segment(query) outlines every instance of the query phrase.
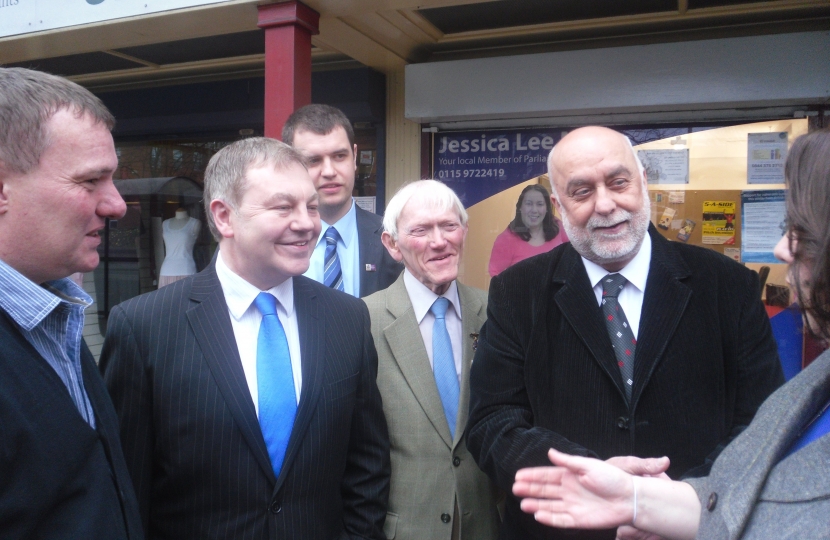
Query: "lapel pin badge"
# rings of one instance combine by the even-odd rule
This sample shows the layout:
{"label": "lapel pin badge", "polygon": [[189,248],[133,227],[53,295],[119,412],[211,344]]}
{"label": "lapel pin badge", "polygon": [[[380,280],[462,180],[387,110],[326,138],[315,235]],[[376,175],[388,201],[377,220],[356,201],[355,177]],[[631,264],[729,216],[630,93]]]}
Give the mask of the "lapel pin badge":
{"label": "lapel pin badge", "polygon": [[477,351],[479,335],[479,333],[470,333],[469,335],[472,340],[472,347],[473,351]]}
{"label": "lapel pin badge", "polygon": [[365,271],[370,272],[376,272],[377,270],[376,265],[372,264],[365,264]]}

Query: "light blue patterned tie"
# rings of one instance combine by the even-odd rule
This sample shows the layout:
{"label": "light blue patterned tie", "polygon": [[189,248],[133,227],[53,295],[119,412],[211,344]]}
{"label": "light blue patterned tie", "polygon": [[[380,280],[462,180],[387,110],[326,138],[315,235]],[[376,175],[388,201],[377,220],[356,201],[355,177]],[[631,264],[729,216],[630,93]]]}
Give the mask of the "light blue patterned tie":
{"label": "light blue patterned tie", "polygon": [[336,289],[340,291],[344,291],[344,287],[340,262],[337,252],[337,242],[340,237],[336,229],[331,225],[325,232],[326,247],[324,257],[324,284],[328,287]]}
{"label": "light blue patterned tie", "polygon": [[276,312],[276,299],[271,293],[261,292],[253,302],[262,314],[257,344],[257,376],[259,421],[274,473],[278,478],[284,460],[297,409],[294,381],[290,355],[286,335]]}
{"label": "light blue patterned tie", "polygon": [[451,342],[446,326],[445,315],[449,305],[448,299],[440,296],[433,304],[430,309],[435,317],[432,340],[433,352],[433,370],[439,394],[441,398],[444,411],[452,437],[454,439],[459,399],[459,384]]}

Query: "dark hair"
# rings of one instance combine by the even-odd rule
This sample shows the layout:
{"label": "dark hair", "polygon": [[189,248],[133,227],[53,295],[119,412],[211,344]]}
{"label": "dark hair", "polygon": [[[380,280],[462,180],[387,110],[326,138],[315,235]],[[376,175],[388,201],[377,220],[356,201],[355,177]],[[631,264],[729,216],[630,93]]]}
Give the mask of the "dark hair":
{"label": "dark hair", "polygon": [[559,232],[559,227],[556,221],[553,217],[549,192],[541,184],[532,184],[525,187],[522,191],[516,203],[516,211],[514,220],[508,226],[511,231],[525,241],[529,241],[531,237],[530,231],[523,221],[521,215],[521,209],[525,195],[531,191],[536,191],[542,194],[546,207],[546,213],[543,219],[542,224],[545,241],[549,241],[556,237]]}
{"label": "dark hair", "polygon": [[[819,337],[827,337],[830,329],[830,130],[824,129],[800,137],[793,143],[786,162],[785,173],[789,189],[786,202],[787,228],[794,260],[790,268],[792,282],[796,289],[802,309],[810,313],[820,328],[809,328],[810,332]],[[809,297],[805,298],[798,277],[805,268],[809,274]],[[797,241],[793,252],[793,240]]]}
{"label": "dark hair", "polygon": [[343,128],[347,135],[350,147],[354,147],[354,133],[351,123],[342,111],[332,106],[320,104],[312,104],[300,108],[290,115],[284,126],[282,132],[282,141],[292,146],[295,133],[299,130],[305,130],[320,135],[326,135],[332,132],[338,126]]}

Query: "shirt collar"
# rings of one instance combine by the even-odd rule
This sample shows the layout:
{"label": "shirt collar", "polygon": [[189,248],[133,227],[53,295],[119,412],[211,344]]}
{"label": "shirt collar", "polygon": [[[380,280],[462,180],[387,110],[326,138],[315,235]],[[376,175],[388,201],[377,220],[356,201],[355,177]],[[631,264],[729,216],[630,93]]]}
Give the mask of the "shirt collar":
{"label": "shirt collar", "polygon": [[0,260],[0,308],[7,312],[20,327],[26,331],[30,331],[43,321],[61,302],[78,305],[84,308],[92,303],[92,298],[70,279],[66,278],[48,282],[41,286],[33,282],[4,262]]}
{"label": "shirt collar", "polygon": [[319,235],[317,245],[321,242],[325,242],[325,231],[332,225],[337,231],[346,248],[349,248],[351,244],[357,235],[356,213],[354,200],[352,198],[349,211],[334,224],[329,224],[321,219],[321,234]]}
{"label": "shirt collar", "polygon": [[[411,302],[418,324],[421,323],[434,302],[439,296],[422,283],[406,268],[404,271],[404,283]],[[446,292],[442,296],[448,299],[459,320],[462,318],[461,313],[460,300],[458,295],[457,282],[453,280]]]}
{"label": "shirt collar", "polygon": [[[252,305],[257,295],[262,291],[231,270],[224,262],[220,248],[215,265],[216,273],[221,285],[230,314],[231,314],[238,322]],[[268,291],[278,299],[279,307],[289,318],[293,315],[293,278],[289,277],[282,283],[272,288]]]}
{"label": "shirt collar", "polygon": [[[642,292],[645,291],[650,265],[652,247],[652,243],[649,233],[646,232],[639,250],[633,259],[623,268],[618,272],[630,283]],[[610,272],[593,262],[581,257],[590,281],[592,288],[596,287],[602,278]]]}

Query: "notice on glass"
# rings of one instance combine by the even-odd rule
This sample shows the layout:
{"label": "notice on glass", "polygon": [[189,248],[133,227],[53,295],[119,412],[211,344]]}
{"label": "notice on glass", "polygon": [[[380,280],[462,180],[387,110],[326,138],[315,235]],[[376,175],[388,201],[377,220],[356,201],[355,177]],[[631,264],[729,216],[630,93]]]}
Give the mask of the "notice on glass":
{"label": "notice on glass", "polygon": [[741,199],[742,244],[741,248],[742,262],[765,263],[773,263],[780,262],[773,256],[773,250],[783,234],[785,215],[785,190],[757,190],[742,192]]}
{"label": "notice on glass", "polygon": [[372,213],[376,213],[376,196],[357,196],[353,197],[355,202],[358,207],[362,209]]}
{"label": "notice on glass", "polygon": [[716,245],[734,245],[735,241],[735,227],[734,223],[736,203],[733,201],[704,201],[703,206],[702,233],[702,243]]}
{"label": "notice on glass", "polygon": [[784,165],[786,160],[788,145],[788,132],[773,132],[771,133],[748,133],[748,144],[747,183],[752,184],[784,184]]}
{"label": "notice on glass", "polygon": [[637,153],[645,169],[648,184],[689,184],[689,152],[687,148],[681,150],[638,150]]}

